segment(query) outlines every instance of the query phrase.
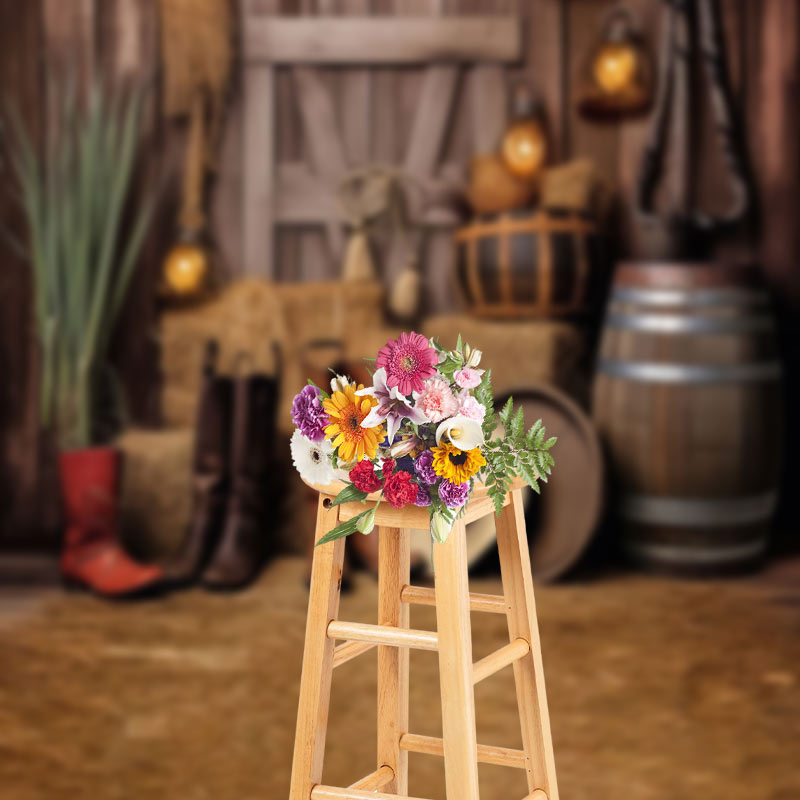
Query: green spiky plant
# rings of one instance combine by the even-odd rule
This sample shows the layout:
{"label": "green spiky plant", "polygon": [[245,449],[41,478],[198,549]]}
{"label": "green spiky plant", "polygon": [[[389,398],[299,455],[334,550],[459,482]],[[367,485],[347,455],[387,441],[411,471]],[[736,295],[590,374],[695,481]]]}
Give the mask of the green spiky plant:
{"label": "green spiky plant", "polygon": [[35,312],[40,350],[40,417],[43,427],[55,427],[62,449],[91,447],[98,393],[98,376],[105,363],[113,328],[124,303],[151,214],[152,204],[134,211],[130,206],[145,87],[113,92],[95,82],[82,103],[73,85],[59,85],[54,80],[50,105],[57,118],[38,149],[15,108],[8,111],[10,137],[6,148],[20,191],[20,202],[28,228],[27,254],[32,262]]}

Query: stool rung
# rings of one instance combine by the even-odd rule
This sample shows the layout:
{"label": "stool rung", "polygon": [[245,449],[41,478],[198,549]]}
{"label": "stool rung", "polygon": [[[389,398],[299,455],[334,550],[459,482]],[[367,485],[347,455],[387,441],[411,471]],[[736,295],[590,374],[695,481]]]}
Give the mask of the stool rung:
{"label": "stool rung", "polygon": [[327,636],[332,639],[349,640],[374,644],[401,647],[407,647],[434,651],[438,650],[438,636],[436,632],[400,628],[335,620],[329,623],[327,630]]}
{"label": "stool rung", "polygon": [[387,765],[383,765],[376,771],[354,783],[348,788],[357,790],[374,791],[381,789],[394,779],[395,773],[393,769]]}
{"label": "stool rung", "polygon": [[421,798],[415,798],[404,796],[347,788],[343,788],[321,785],[317,785],[312,788],[310,796],[312,800],[424,800]]}
{"label": "stool rung", "polygon": [[364,642],[348,641],[334,648],[334,652],[333,667],[335,668],[373,649],[376,645],[372,643]]}
{"label": "stool rung", "polygon": [[[507,608],[504,597],[495,595],[476,593],[470,593],[470,609],[474,611],[502,614],[506,614]],[[401,600],[406,603],[421,605],[435,606],[435,590],[432,588],[407,585],[401,590]]]}
{"label": "stool rung", "polygon": [[[524,751],[507,748],[477,744],[477,756],[479,762],[522,769],[526,769],[526,757]],[[443,740],[440,738],[408,733],[402,735],[400,739],[400,748],[405,751],[431,755],[444,756]]]}
{"label": "stool rung", "polygon": [[530,646],[526,639],[516,638],[515,640],[473,664],[473,684],[476,684],[494,674],[503,668],[526,656],[530,651]]}

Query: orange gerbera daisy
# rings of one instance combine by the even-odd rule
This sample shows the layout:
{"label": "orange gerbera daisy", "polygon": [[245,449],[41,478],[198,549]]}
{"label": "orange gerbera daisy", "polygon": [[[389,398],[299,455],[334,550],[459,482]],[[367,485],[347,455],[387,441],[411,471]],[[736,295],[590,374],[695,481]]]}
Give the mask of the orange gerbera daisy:
{"label": "orange gerbera daisy", "polygon": [[384,424],[369,428],[365,428],[360,425],[378,401],[372,396],[356,396],[354,392],[364,389],[363,385],[349,384],[341,391],[334,391],[331,397],[323,401],[323,407],[332,422],[324,428],[325,438],[332,440],[332,446],[338,449],[339,461],[346,463],[356,460],[360,461],[365,455],[372,460],[375,456],[378,445],[384,438]]}

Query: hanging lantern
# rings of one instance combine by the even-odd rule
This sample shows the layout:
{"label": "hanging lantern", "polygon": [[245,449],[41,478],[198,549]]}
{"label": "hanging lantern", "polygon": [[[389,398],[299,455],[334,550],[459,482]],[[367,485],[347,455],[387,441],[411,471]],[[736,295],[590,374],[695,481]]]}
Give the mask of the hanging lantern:
{"label": "hanging lantern", "polygon": [[599,119],[616,119],[641,113],[647,110],[652,102],[654,77],[653,62],[631,11],[622,5],[609,10],[602,21],[600,37],[591,51],[583,72],[582,84],[579,96],[579,109],[584,116]]}
{"label": "hanging lantern", "polygon": [[547,159],[548,149],[547,139],[540,106],[535,100],[531,91],[527,85],[520,83],[515,87],[512,102],[512,119],[502,138],[501,147],[501,154],[506,167],[516,177],[531,180],[539,175]]}
{"label": "hanging lantern", "polygon": [[175,297],[185,297],[199,294],[207,285],[210,270],[209,253],[200,240],[200,235],[189,232],[185,232],[180,239],[169,251],[164,262],[164,278],[168,294]]}

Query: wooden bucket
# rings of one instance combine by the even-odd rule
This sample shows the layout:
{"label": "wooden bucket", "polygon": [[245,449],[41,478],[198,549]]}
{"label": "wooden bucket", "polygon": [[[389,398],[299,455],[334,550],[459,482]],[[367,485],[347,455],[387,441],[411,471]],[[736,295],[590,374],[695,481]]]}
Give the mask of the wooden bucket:
{"label": "wooden bucket", "polygon": [[586,217],[564,213],[519,211],[488,218],[481,218],[455,232],[457,246],[456,277],[465,304],[471,313],[488,318],[539,317],[556,317],[586,312],[602,270],[602,251],[596,223]]}
{"label": "wooden bucket", "polygon": [[627,263],[617,269],[605,320],[594,386],[594,418],[608,449],[618,489],[617,508],[622,523],[624,548],[640,562],[673,572],[721,573],[753,565],[766,550],[769,524],[776,504],[781,443],[780,366],[769,300],[752,269],[698,263]]}

